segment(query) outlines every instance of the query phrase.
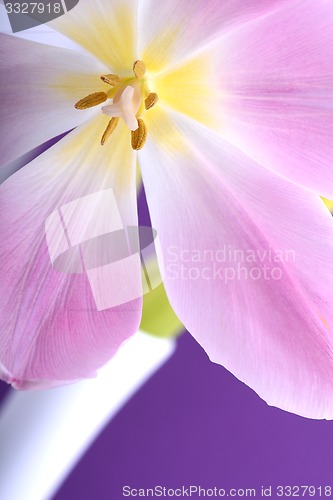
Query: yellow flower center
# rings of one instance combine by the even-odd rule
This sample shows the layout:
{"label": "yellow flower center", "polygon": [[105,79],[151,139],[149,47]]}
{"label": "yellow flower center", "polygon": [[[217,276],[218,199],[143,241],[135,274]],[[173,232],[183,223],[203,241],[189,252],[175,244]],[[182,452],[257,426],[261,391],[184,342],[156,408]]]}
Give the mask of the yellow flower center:
{"label": "yellow flower center", "polygon": [[135,61],[133,67],[134,77],[121,78],[117,75],[111,74],[100,76],[103,82],[108,84],[113,88],[108,92],[95,92],[82,99],[75,104],[75,108],[79,110],[84,110],[101,104],[110,99],[110,103],[102,108],[102,112],[111,117],[111,119],[101,139],[101,145],[104,145],[117,126],[121,117],[131,131],[132,139],[132,149],[139,150],[144,146],[147,136],[147,131],[146,126],[142,118],[144,112],[152,108],[158,101],[158,97],[156,93],[152,92],[148,89],[147,82],[145,78],[146,69],[145,64],[141,61]]}

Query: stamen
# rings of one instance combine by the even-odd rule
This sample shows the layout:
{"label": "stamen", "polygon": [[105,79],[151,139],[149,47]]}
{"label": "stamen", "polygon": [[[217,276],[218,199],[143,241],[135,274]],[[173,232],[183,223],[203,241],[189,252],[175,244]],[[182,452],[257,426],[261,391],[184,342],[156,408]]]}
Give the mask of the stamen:
{"label": "stamen", "polygon": [[134,62],[133,69],[135,76],[138,79],[140,79],[145,75],[146,71],[146,67],[144,63],[142,61],[138,60]]}
{"label": "stamen", "polygon": [[101,141],[101,145],[103,146],[112,134],[116,128],[118,124],[119,120],[119,117],[113,117],[110,121],[102,137]]}
{"label": "stamen", "polygon": [[147,130],[144,122],[142,119],[138,119],[138,128],[134,131],[131,132],[132,144],[132,148],[137,151],[143,148],[144,144],[146,143],[147,135]]}
{"label": "stamen", "polygon": [[107,74],[109,75],[103,75],[100,77],[103,82],[108,84],[114,87],[120,84],[121,80],[119,76],[117,75],[111,74]]}
{"label": "stamen", "polygon": [[95,92],[82,99],[75,104],[75,108],[79,110],[84,110],[98,105],[106,101],[108,98],[107,94],[104,92]]}
{"label": "stamen", "polygon": [[147,129],[142,117],[145,111],[150,109],[156,105],[159,99],[157,93],[150,91],[145,78],[146,68],[144,62],[140,60],[136,60],[133,65],[134,76],[121,77],[115,74],[107,74],[100,76],[101,81],[113,87],[105,92],[95,92],[82,99],[75,104],[75,108],[79,110],[85,110],[101,104],[108,100],[108,105],[101,107],[103,113],[111,117],[101,139],[102,147],[106,143],[115,130],[121,117],[131,133],[131,144],[133,149],[137,151],[141,150],[145,144],[147,139]]}
{"label": "stamen", "polygon": [[148,97],[145,100],[145,109],[148,110],[152,108],[152,107],[156,105],[159,99],[157,94],[155,93],[149,93]]}

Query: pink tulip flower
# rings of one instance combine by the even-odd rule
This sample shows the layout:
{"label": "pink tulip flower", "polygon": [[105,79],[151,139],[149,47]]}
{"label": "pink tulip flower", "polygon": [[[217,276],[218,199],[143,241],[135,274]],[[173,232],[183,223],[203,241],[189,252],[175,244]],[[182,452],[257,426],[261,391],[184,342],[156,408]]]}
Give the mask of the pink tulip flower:
{"label": "pink tulip flower", "polygon": [[333,419],[333,219],[319,196],[333,199],[333,3],[326,0],[81,0],[76,7],[50,24],[53,28],[75,42],[82,50],[69,50],[1,35],[2,109],[1,160],[4,165],[51,138],[72,129],[62,140],[9,178],[0,188],[0,287],[0,376],[18,389],[49,387],[92,376],[140,326],[141,298],[98,311],[86,273],[62,273],[52,266],[44,226],[51,214],[74,201],[112,188],[124,227],[137,225],[136,171],[139,164],[154,229],[159,237],[158,258],[165,268],[164,286],[176,314],[214,362],[222,365],[257,392],[269,404],[311,418]]}

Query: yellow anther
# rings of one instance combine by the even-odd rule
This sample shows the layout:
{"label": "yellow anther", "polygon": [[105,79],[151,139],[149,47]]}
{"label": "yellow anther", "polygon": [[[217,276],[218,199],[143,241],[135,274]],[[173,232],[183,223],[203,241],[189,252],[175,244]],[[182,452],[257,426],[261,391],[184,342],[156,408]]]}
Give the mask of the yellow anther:
{"label": "yellow anther", "polygon": [[95,92],[82,99],[75,104],[75,108],[79,110],[84,110],[98,105],[106,101],[108,98],[107,94],[104,92]]}
{"label": "yellow anther", "polygon": [[149,93],[148,97],[145,100],[145,109],[148,110],[152,108],[152,107],[156,105],[159,99],[157,94],[155,93]]}
{"label": "yellow anther", "polygon": [[119,117],[113,117],[108,124],[108,125],[102,137],[101,141],[101,145],[104,145],[109,138],[117,127],[119,121]]}
{"label": "yellow anther", "polygon": [[145,74],[146,70],[146,66],[145,65],[142,61],[138,60],[134,62],[133,68],[134,74],[137,79],[141,79]]}
{"label": "yellow anther", "polygon": [[117,75],[111,74],[107,74],[109,75],[103,75],[100,77],[103,82],[108,84],[114,87],[120,84],[121,80],[119,76]]}
{"label": "yellow anther", "polygon": [[141,150],[146,142],[147,136],[147,130],[144,122],[142,119],[138,119],[138,128],[134,131],[131,132],[131,138],[132,148],[135,150]]}
{"label": "yellow anther", "polygon": [[[109,99],[109,105],[101,107],[101,111],[104,115],[111,116],[100,142],[103,147],[115,130],[121,118],[131,131],[131,143],[133,150],[138,151],[142,149],[146,142],[147,138],[147,129],[142,117],[146,111],[156,105],[159,99],[157,93],[149,91],[148,83],[144,77],[146,72],[146,67],[143,61],[137,59],[133,65],[134,76],[129,76],[121,77],[115,74],[107,74],[100,76],[100,79],[112,88],[104,92],[95,92],[82,99],[75,104],[75,108],[79,110],[85,110],[100,105]],[[136,131],[132,129],[137,126]]]}

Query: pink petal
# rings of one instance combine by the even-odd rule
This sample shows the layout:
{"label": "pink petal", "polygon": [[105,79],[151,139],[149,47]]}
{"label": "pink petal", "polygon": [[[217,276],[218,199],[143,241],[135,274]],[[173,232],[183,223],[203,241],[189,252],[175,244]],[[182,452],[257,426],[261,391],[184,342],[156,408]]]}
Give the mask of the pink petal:
{"label": "pink petal", "polygon": [[180,58],[187,57],[204,44],[217,37],[250,21],[291,3],[297,0],[252,0],[245,2],[241,0],[206,0],[203,4],[202,0],[170,0],[157,4],[155,0],[87,0],[80,0],[79,4],[65,16],[61,16],[49,25],[81,45],[109,66],[111,70],[127,76],[136,58],[144,59],[150,70],[161,69],[166,65],[178,63]]}
{"label": "pink petal", "polygon": [[[141,298],[112,308],[98,307],[98,301],[94,293],[94,272],[76,274],[68,267],[67,272],[61,272],[50,263],[67,248],[63,230],[53,233],[60,208],[67,233],[67,237],[72,245],[87,239],[107,232],[112,212],[107,211],[107,217],[103,217],[100,211],[94,219],[94,206],[85,204],[79,213],[75,208],[97,193],[107,193],[111,188],[115,195],[121,223],[125,226],[137,224],[135,168],[135,158],[128,145],[128,131],[125,126],[120,124],[114,134],[112,145],[108,143],[103,148],[98,144],[109,119],[103,115],[88,125],[71,133],[58,144],[4,182],[0,189],[1,220],[0,227],[1,282],[0,305],[0,336],[2,377],[18,388],[50,386],[92,376],[98,368],[111,358],[123,342],[138,329],[141,315]],[[141,277],[132,266],[131,281]],[[116,293],[122,284],[118,281],[113,287]]]}
{"label": "pink petal", "polygon": [[145,62],[150,70],[163,71],[166,67],[173,66],[183,59],[189,57],[211,41],[243,26],[257,18],[265,15],[294,2],[296,0],[251,0],[247,1],[241,0],[191,0],[169,0],[165,2],[160,2],[157,7],[155,0],[141,0],[139,11],[139,50],[140,56]]}
{"label": "pink petal", "polygon": [[165,285],[170,301],[181,321],[204,348],[213,361],[221,364],[256,391],[268,403],[311,418],[333,418],[333,308],[333,220],[320,198],[272,174],[206,129],[174,114],[165,115],[159,110],[149,126],[150,138],[140,154],[140,163],[153,225],[158,231],[165,268]]}
{"label": "pink petal", "polygon": [[1,83],[1,117],[3,126],[0,138],[1,157],[0,165],[4,165],[15,159],[48,140],[77,126],[96,114],[96,110],[79,111],[74,108],[75,103],[84,97],[94,92],[103,90],[108,87],[100,80],[100,76],[108,71],[103,65],[90,56],[57,47],[53,47],[19,39],[13,36],[0,35],[0,61],[2,74]]}
{"label": "pink petal", "polygon": [[219,66],[221,93],[220,114],[223,125],[222,131],[227,139],[264,166],[284,177],[309,188],[326,197],[333,196],[333,36],[333,2],[304,0],[244,27],[223,40],[219,47],[214,47],[216,62]]}

